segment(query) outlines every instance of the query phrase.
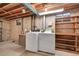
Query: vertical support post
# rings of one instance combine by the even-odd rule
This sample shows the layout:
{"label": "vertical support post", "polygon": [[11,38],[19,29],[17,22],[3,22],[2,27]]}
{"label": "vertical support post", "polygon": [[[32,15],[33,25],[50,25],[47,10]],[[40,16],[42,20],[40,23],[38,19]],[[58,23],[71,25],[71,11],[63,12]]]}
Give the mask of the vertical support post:
{"label": "vertical support post", "polygon": [[3,23],[4,22],[0,21],[0,42],[4,41],[2,39],[2,31]]}
{"label": "vertical support post", "polygon": [[44,23],[43,24],[43,28],[46,29],[46,16],[44,14],[43,19]]}
{"label": "vertical support post", "polygon": [[23,25],[24,27],[23,22],[23,18],[21,19],[22,23],[22,27],[21,25],[22,30],[22,34],[24,34],[24,29]]}
{"label": "vertical support post", "polygon": [[77,25],[77,18],[75,18],[75,23],[74,27],[75,39],[75,50],[77,53],[77,38],[78,40],[76,31]]}
{"label": "vertical support post", "polygon": [[31,32],[32,30],[32,15],[31,17]]}
{"label": "vertical support post", "polygon": [[35,15],[31,16],[31,30],[35,30],[35,16],[33,16]]}

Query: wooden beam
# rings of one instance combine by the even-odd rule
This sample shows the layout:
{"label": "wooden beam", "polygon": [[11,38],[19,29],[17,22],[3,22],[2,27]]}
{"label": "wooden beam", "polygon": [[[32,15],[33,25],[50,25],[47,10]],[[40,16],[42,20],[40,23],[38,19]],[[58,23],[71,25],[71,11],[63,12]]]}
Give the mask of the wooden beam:
{"label": "wooden beam", "polygon": [[6,12],[2,14],[0,14],[0,16],[4,16],[4,15],[9,13],[13,13],[17,11],[21,11],[20,10],[24,9],[24,7],[20,7],[22,8],[19,8]]}
{"label": "wooden beam", "polygon": [[[12,16],[17,15],[21,13],[15,14],[13,13],[17,13],[15,12],[19,11],[23,9],[25,9],[25,7],[21,7],[16,9],[10,10],[12,11],[6,11],[2,9],[4,9],[11,6],[11,8],[15,6],[19,5],[21,4],[15,4],[14,6],[14,3],[12,5],[12,3],[5,6],[2,8],[1,8],[5,13],[0,14],[0,16],[3,16],[7,14],[11,14],[9,15]],[[31,5],[34,6],[32,7],[38,6],[43,3],[36,3]],[[6,16],[4,17],[8,17],[10,16]],[[14,15],[12,15],[12,14],[13,14]]]}
{"label": "wooden beam", "polygon": [[[0,8],[0,11],[3,11],[4,13],[8,12],[4,10],[5,9]],[[13,13],[9,13],[7,14],[11,14]]]}
{"label": "wooden beam", "polygon": [[[4,16],[5,14],[10,13],[10,14],[17,11],[21,10],[25,7],[20,7],[22,8],[19,8],[6,12],[2,14],[0,14],[0,16]],[[43,3],[38,3],[40,4],[36,3],[32,5],[34,6],[33,7],[38,6]],[[9,3],[8,7],[10,5]],[[11,3],[11,5],[12,5],[12,4]]]}
{"label": "wooden beam", "polygon": [[[13,14],[9,16],[5,16],[5,18],[15,16],[22,14],[23,13],[16,13],[18,14]],[[38,4],[33,4],[33,6],[36,6],[40,4]],[[8,11],[12,13],[14,10],[10,11]],[[22,8],[17,8],[20,9]],[[4,15],[3,13],[2,15]],[[17,10],[17,9],[16,8],[16,10]],[[8,12],[7,11],[7,13],[8,13]],[[6,14],[6,13],[5,12],[5,14]]]}
{"label": "wooden beam", "polygon": [[35,3],[31,5],[34,7],[36,7],[43,4],[44,3]]}
{"label": "wooden beam", "polygon": [[6,9],[4,10],[12,8],[18,5],[20,5],[20,3],[11,3],[7,5],[1,8],[4,9]]}
{"label": "wooden beam", "polygon": [[[4,18],[6,18],[17,17],[19,15],[26,14],[24,13],[17,13],[13,14],[9,16],[5,16]],[[26,13],[30,12],[31,11],[26,11]]]}
{"label": "wooden beam", "polygon": [[[4,16],[6,14],[12,14],[12,13],[23,9],[25,7],[20,7],[22,8],[18,8],[7,12],[5,11],[4,10],[5,13],[0,14],[0,16]],[[6,5],[8,6],[3,7],[4,9],[11,6],[12,7],[19,5],[20,4],[14,4],[16,5],[10,4]],[[34,4],[32,5],[36,6],[36,4]],[[2,10],[3,12],[2,7],[0,10]]]}
{"label": "wooden beam", "polygon": [[52,7],[47,10],[52,10],[62,8],[66,9],[67,8],[71,7],[72,5],[72,7],[77,4],[71,3],[65,3],[65,4],[57,6],[52,8]]}
{"label": "wooden beam", "polygon": [[39,15],[36,9],[29,3],[23,3],[24,6],[34,13],[34,14]]}
{"label": "wooden beam", "polygon": [[77,5],[68,6],[63,9],[67,10],[71,10],[77,8],[79,8],[79,4],[75,4]]}
{"label": "wooden beam", "polygon": [[6,18],[6,20],[10,20],[20,18],[26,17],[31,15],[34,14],[30,12],[28,13],[27,13],[23,15],[18,16],[18,17]]}
{"label": "wooden beam", "polygon": [[44,9],[45,8],[45,4],[43,3],[34,3],[36,4],[32,5],[34,8],[39,9]]}
{"label": "wooden beam", "polygon": [[11,12],[7,12],[6,9],[9,9],[14,7],[18,5],[20,5],[20,3],[11,3],[7,5],[1,8],[0,7],[0,11],[4,11],[2,12],[7,13],[11,15],[12,13]]}

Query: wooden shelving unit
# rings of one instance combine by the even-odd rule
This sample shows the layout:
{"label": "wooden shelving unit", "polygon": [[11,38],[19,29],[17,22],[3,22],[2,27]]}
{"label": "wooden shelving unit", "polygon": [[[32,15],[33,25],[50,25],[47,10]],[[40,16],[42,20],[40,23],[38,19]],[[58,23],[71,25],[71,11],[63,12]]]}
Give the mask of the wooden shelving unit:
{"label": "wooden shelving unit", "polygon": [[2,21],[0,21],[0,42],[4,41],[2,39]]}
{"label": "wooden shelving unit", "polygon": [[70,17],[56,18],[55,26],[56,24],[56,49],[68,50],[71,51],[78,52],[79,50],[79,16],[72,16],[74,17]]}

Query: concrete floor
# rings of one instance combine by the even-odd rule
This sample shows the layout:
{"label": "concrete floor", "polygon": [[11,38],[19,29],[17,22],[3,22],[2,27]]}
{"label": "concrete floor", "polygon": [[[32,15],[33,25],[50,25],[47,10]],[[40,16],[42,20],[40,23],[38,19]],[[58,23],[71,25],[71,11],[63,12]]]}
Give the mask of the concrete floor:
{"label": "concrete floor", "polygon": [[49,54],[41,52],[36,53],[27,51],[25,51],[23,47],[10,41],[5,41],[7,42],[0,42],[0,56],[51,56],[51,54]]}
{"label": "concrete floor", "polygon": [[[54,55],[49,54],[41,52],[36,53],[27,51],[25,51],[23,47],[18,45],[19,44],[12,43],[11,41],[7,41],[5,42],[0,42],[0,56],[54,56]],[[56,50],[55,52],[55,56],[73,56],[78,56],[78,54],[76,54],[65,52],[60,51]]]}

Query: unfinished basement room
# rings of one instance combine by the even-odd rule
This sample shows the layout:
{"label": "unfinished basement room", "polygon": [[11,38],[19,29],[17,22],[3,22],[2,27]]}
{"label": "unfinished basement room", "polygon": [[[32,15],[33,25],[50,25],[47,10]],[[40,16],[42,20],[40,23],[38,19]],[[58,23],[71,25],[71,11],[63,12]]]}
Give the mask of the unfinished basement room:
{"label": "unfinished basement room", "polygon": [[0,3],[0,56],[79,56],[79,4],[77,3]]}

